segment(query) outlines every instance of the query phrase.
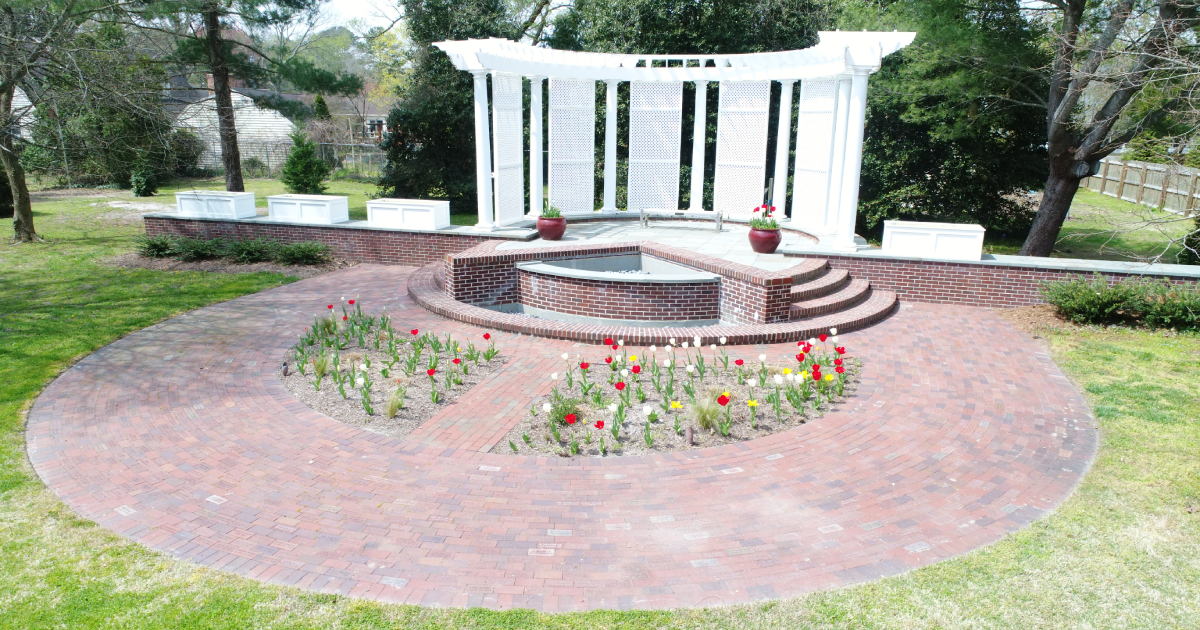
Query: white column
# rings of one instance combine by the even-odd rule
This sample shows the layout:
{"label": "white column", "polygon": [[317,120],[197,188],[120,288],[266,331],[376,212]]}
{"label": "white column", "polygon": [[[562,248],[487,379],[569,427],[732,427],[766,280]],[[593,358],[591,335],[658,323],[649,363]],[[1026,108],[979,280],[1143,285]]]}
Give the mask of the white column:
{"label": "white column", "polygon": [[848,109],[845,158],[838,212],[837,233],[834,244],[835,248],[847,250],[856,249],[854,241],[854,233],[857,211],[865,121],[866,100],[869,69],[856,69],[853,76]]}
{"label": "white column", "polygon": [[777,134],[777,142],[774,175],[774,187],[772,192],[773,204],[777,209],[777,220],[784,221],[786,212],[786,182],[790,143],[790,135],[792,108],[792,96],[794,80],[783,80],[779,104],[779,116]]}
{"label": "white column", "polygon": [[848,74],[837,78],[837,93],[835,97],[834,125],[825,213],[820,231],[824,235],[832,235],[836,233],[837,228],[847,143],[847,121],[850,108],[849,104],[851,93],[851,79]]}
{"label": "white column", "polygon": [[544,198],[543,175],[543,136],[544,132],[543,117],[543,85],[544,77],[534,76],[530,78],[531,90],[530,147],[530,204],[528,216],[535,217],[540,216],[543,208]]}
{"label": "white column", "polygon": [[688,210],[693,211],[704,211],[703,203],[704,166],[705,160],[706,110],[706,89],[707,81],[695,81],[696,99],[694,109],[693,147],[691,165],[690,202]]}
{"label": "white column", "polygon": [[474,105],[477,175],[477,187],[478,229],[494,230],[492,161],[490,147],[490,129],[486,71],[472,71],[474,78]]}
{"label": "white column", "polygon": [[617,96],[618,80],[606,80],[606,120],[605,143],[604,177],[603,200],[602,212],[613,212],[617,210],[615,203],[617,171]]}

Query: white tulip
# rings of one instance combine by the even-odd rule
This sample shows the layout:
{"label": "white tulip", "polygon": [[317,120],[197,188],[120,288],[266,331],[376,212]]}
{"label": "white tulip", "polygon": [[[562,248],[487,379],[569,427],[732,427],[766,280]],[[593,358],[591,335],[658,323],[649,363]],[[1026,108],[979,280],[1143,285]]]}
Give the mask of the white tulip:
{"label": "white tulip", "polygon": [[721,345],[725,345],[727,341],[727,338],[725,337],[721,337],[720,336],[719,341]]}
{"label": "white tulip", "polygon": [[552,408],[551,404],[547,403],[545,404],[544,404],[542,408],[545,413],[549,413],[551,412]]}
{"label": "white tulip", "polygon": [[766,356],[765,354],[760,354],[759,357],[760,362],[765,362]]}
{"label": "white tulip", "polygon": [[686,341],[681,344],[682,348],[686,349],[689,347],[688,342],[687,343]]}
{"label": "white tulip", "polygon": [[777,374],[778,375],[774,375],[774,380],[776,384],[777,385],[778,385],[782,384],[783,380],[782,376]]}
{"label": "white tulip", "polygon": [[653,353],[657,352],[656,351],[656,347],[657,346],[653,345],[648,349]]}
{"label": "white tulip", "polygon": [[818,342],[819,341],[815,338],[810,338],[808,341],[809,344],[816,345]]}
{"label": "white tulip", "polygon": [[625,340],[621,339],[617,341],[617,345],[623,347],[624,343],[624,341]]}
{"label": "white tulip", "polygon": [[558,377],[558,376],[557,372],[551,374],[551,379],[556,381]]}
{"label": "white tulip", "polygon": [[694,340],[694,345],[698,348],[701,344],[701,337],[697,336],[696,336],[692,339]]}
{"label": "white tulip", "polygon": [[674,345],[676,343],[676,339],[672,337],[669,340],[670,345]]}
{"label": "white tulip", "polygon": [[345,296],[341,297],[341,301],[345,301],[345,297],[343,297]]}
{"label": "white tulip", "polygon": [[363,378],[360,378],[356,379],[356,384],[358,387],[362,387],[364,383],[365,382]]}
{"label": "white tulip", "polygon": [[688,364],[685,368],[686,372],[690,374],[694,371],[694,366],[690,364]]}
{"label": "white tulip", "polygon": [[561,357],[564,361],[569,360],[569,353],[563,353],[561,356]]}
{"label": "white tulip", "polygon": [[752,379],[747,379],[747,385],[751,388],[757,387],[758,381],[757,383],[757,379],[750,378]]}
{"label": "white tulip", "polygon": [[644,406],[643,411],[644,415],[649,416],[654,412],[654,411],[653,407],[649,406]]}
{"label": "white tulip", "polygon": [[710,347],[711,350],[715,352],[717,348],[716,344],[711,344]]}
{"label": "white tulip", "polygon": [[837,334],[837,328],[835,327],[830,329],[830,335],[836,336]]}
{"label": "white tulip", "polygon": [[794,382],[795,376],[795,375],[790,373],[786,375],[786,379],[790,382]]}
{"label": "white tulip", "polygon": [[663,367],[669,368],[671,364],[670,360],[669,359],[665,359],[662,363]]}
{"label": "white tulip", "polygon": [[622,377],[627,377],[629,373],[627,369],[622,369],[621,372]]}
{"label": "white tulip", "polygon": [[615,413],[617,410],[618,406],[615,404],[609,404],[608,408],[610,412]]}
{"label": "white tulip", "polygon": [[836,346],[838,342],[838,337],[835,335],[831,337],[831,340],[832,344]]}

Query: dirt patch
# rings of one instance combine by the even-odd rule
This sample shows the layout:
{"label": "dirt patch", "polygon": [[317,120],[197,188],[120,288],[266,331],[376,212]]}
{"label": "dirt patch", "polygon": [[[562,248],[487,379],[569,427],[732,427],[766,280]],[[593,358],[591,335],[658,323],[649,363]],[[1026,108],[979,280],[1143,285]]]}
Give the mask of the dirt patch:
{"label": "dirt patch", "polygon": [[994,309],[999,316],[1012,324],[1014,328],[1030,334],[1033,338],[1038,339],[1045,334],[1066,330],[1075,330],[1081,327],[1058,316],[1053,306],[1048,304],[1031,306],[999,309]]}
{"label": "dirt patch", "polygon": [[168,258],[145,258],[133,252],[108,259],[104,264],[126,269],[145,269],[165,271],[197,271],[217,273],[240,273],[273,272],[304,279],[334,271],[355,266],[357,262],[341,259],[336,259],[327,265],[283,265],[272,262],[242,264],[220,259],[194,262],[184,262]]}
{"label": "dirt patch", "polygon": [[[315,385],[316,380],[312,363],[308,364],[305,375],[295,370],[295,358],[287,357],[292,364],[286,377],[279,368],[277,375],[292,395],[309,407],[342,423],[392,437],[401,437],[410,433],[430,418],[456,403],[459,397],[503,366],[507,359],[501,355],[494,356],[490,362],[480,358],[477,363],[460,354],[460,368],[452,364],[453,356],[448,352],[441,353],[435,378],[440,402],[434,403],[431,396],[433,383],[426,373],[429,352],[426,348],[417,368],[411,376],[404,374],[403,361],[412,353],[412,344],[401,344],[397,356],[402,358],[390,367],[385,363],[393,359],[387,354],[385,342],[383,351],[359,348],[343,350],[339,353],[340,373],[344,379],[341,389],[331,374],[322,378],[319,391]],[[401,387],[405,389],[404,403],[392,419],[387,416],[388,399]],[[373,413],[368,414],[363,404],[362,391],[364,387],[369,389],[369,399]],[[368,375],[357,389],[351,374],[353,364],[355,377]],[[364,371],[361,367],[369,358],[369,365]],[[461,365],[467,369],[464,375]]]}
{"label": "dirt patch", "polygon": [[[655,388],[653,375],[648,367],[639,374],[622,374],[605,363],[589,366],[591,389],[586,395],[577,369],[573,370],[572,384],[568,386],[564,373],[556,389],[563,397],[579,400],[573,424],[553,421],[543,406],[556,400],[553,395],[533,401],[532,408],[510,432],[492,448],[492,452],[538,456],[555,455],[571,458],[572,441],[577,442],[577,457],[602,457],[601,437],[608,455],[639,455],[695,449],[747,441],[789,429],[822,416],[854,394],[858,386],[862,363],[856,358],[844,359],[845,381],[841,394],[826,380],[825,395],[817,397],[814,392],[796,408],[784,393],[787,389],[803,390],[784,375],[784,366],[768,366],[768,387],[762,387],[758,361],[746,357],[741,379],[731,357],[728,370],[710,360],[704,377],[689,378],[684,367],[677,368],[673,395],[667,400],[668,369],[659,369],[659,388]],[[612,429],[617,416],[611,406],[624,404],[614,382],[625,382],[630,395],[624,421],[614,437]],[[725,422],[725,409],[730,411],[728,435],[719,427],[705,428],[700,421],[702,407],[708,407],[711,423],[713,411],[717,422]],[[767,397],[773,391],[780,391],[779,415]],[[730,395],[727,407],[714,402],[725,391]],[[695,398],[686,393],[684,383],[694,384]],[[753,417],[749,400],[758,402]],[[687,429],[692,428],[692,443],[687,443]],[[681,406],[670,410],[672,399]],[[657,417],[653,421],[646,411],[653,411]],[[834,367],[828,366],[827,374],[834,374]],[[776,384],[775,376],[782,376],[782,383]],[[812,391],[812,380],[804,379]],[[559,430],[555,437],[552,421]],[[630,368],[638,362],[626,362]],[[599,390],[599,399],[592,397]]]}
{"label": "dirt patch", "polygon": [[31,202],[34,203],[65,199],[112,198],[120,196],[130,196],[129,191],[86,188],[69,188],[34,191],[30,191]]}

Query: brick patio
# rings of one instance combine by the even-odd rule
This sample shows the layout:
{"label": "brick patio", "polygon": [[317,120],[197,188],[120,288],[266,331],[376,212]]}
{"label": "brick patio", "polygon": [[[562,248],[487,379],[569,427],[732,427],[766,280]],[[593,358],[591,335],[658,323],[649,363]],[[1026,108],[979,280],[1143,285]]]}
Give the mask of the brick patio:
{"label": "brick patio", "polygon": [[[985,308],[905,303],[893,317],[841,340],[866,365],[858,393],[840,409],[812,423],[747,443],[684,453],[574,461],[487,453],[549,385],[545,375],[561,367],[562,351],[604,356],[595,346],[510,333],[495,334],[510,363],[405,439],[388,438],[337,423],[295,401],[275,377],[275,366],[318,308],[341,297],[359,296],[370,311],[386,306],[400,328],[416,327],[468,337],[484,330],[433,315],[409,300],[406,284],[412,268],[363,265],[195,311],[134,333],[82,360],[50,385],[29,413],[28,455],[45,483],[80,515],[163,553],[263,581],[392,602],[554,611],[719,605],[790,596],[893,575],[987,545],[1039,517],[1065,499],[1093,460],[1098,435],[1083,400],[1040,347]],[[791,357],[794,344],[733,347],[740,356]]]}

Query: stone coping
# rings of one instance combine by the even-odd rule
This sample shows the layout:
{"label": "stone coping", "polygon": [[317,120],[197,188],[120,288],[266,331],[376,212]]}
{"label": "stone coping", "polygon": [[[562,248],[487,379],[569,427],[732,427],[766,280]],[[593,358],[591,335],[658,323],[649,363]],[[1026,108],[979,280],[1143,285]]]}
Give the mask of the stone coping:
{"label": "stone coping", "polygon": [[510,262],[531,262],[546,259],[583,257],[640,253],[747,283],[762,286],[777,286],[806,280],[818,275],[825,266],[824,260],[808,259],[784,270],[766,270],[695,252],[690,250],[664,245],[651,241],[632,241],[621,243],[593,244],[589,245],[573,244],[546,247],[498,249],[499,242],[489,241],[455,254],[447,254],[445,260],[451,267]]}
{"label": "stone coping", "polygon": [[602,271],[583,269],[577,269],[550,264],[538,261],[516,263],[517,269],[528,273],[580,279],[637,284],[682,284],[715,283],[720,281],[721,275],[689,270],[676,274],[648,272],[644,274],[633,274],[610,271]]}
{"label": "stone coping", "polygon": [[505,313],[464,303],[453,299],[443,289],[445,266],[434,263],[416,270],[408,280],[408,295],[420,306],[443,317],[487,328],[556,339],[564,339],[600,345],[605,338],[620,338],[632,345],[666,344],[671,338],[688,339],[699,336],[703,345],[715,344],[723,337],[728,345],[794,342],[827,333],[832,326],[838,328],[839,334],[867,327],[889,316],[899,303],[893,293],[875,292],[867,301],[850,311],[831,314],[805,320],[766,324],[689,327],[638,327],[598,324],[572,323],[537,318],[515,313]]}
{"label": "stone coping", "polygon": [[143,217],[238,223],[248,223],[272,225],[285,225],[295,227],[311,227],[388,232],[416,233],[451,236],[473,236],[504,240],[528,241],[537,238],[537,229],[514,228],[510,227],[491,231],[480,230],[472,226],[452,226],[448,228],[433,230],[378,226],[364,220],[354,220],[338,223],[320,223],[278,220],[264,215],[242,219],[233,219],[185,216],[167,212],[145,213]]}
{"label": "stone coping", "polygon": [[[648,219],[658,221],[669,220],[715,223],[716,217],[713,211],[692,211],[688,210],[672,211],[664,211],[654,210],[645,212]],[[623,210],[625,211],[598,211],[591,215],[574,215],[566,216],[567,222],[621,221],[640,220],[640,214],[636,211]],[[801,236],[811,240],[814,244],[820,241],[818,237],[791,225],[786,220],[779,223],[781,230]],[[744,225],[749,225],[750,219],[738,217],[724,217],[723,222]],[[511,225],[535,226],[537,217],[526,215],[525,220]]]}
{"label": "stone coping", "polygon": [[876,248],[862,249],[852,252],[816,247],[794,247],[782,248],[776,252],[788,256],[823,256],[923,263],[945,263],[982,266],[1023,268],[1075,272],[1089,274],[1094,272],[1169,277],[1200,278],[1200,266],[1171,264],[1152,264],[1133,262],[1031,257],[1027,256],[984,254],[981,260],[916,257],[909,255],[890,254]]}

